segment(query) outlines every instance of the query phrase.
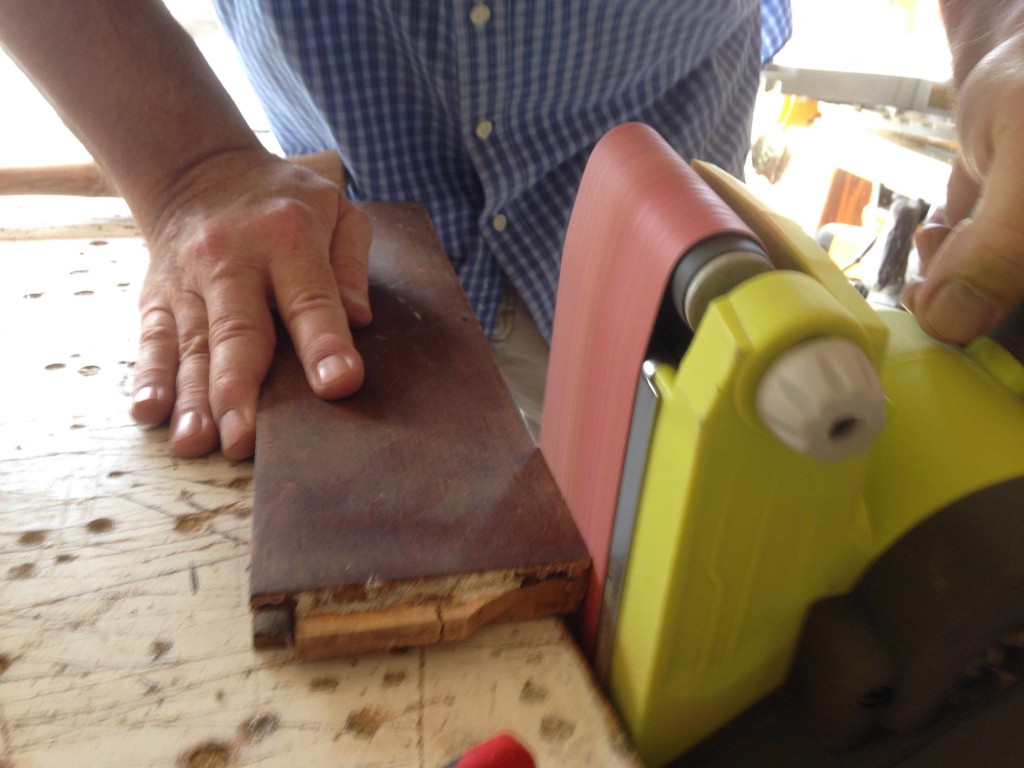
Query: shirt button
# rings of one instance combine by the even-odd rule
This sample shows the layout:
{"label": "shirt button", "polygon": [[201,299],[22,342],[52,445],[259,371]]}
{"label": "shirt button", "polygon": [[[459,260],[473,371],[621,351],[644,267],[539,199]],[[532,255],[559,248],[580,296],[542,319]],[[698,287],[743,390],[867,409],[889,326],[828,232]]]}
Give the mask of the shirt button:
{"label": "shirt button", "polygon": [[489,6],[483,3],[477,3],[472,6],[469,14],[471,22],[478,28],[484,27],[489,21],[491,17],[491,10]]}
{"label": "shirt button", "polygon": [[508,222],[507,218],[504,214],[498,213],[492,219],[491,223],[494,230],[498,232],[502,232],[506,230]]}
{"label": "shirt button", "polygon": [[494,126],[491,121],[484,119],[477,123],[475,127],[475,133],[477,137],[482,140],[486,140],[492,135]]}

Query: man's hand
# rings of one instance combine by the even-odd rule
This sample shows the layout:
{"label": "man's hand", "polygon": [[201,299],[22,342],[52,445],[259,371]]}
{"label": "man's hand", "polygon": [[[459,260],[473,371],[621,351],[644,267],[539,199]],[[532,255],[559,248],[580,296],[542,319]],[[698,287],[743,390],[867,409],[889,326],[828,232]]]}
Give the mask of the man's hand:
{"label": "man's hand", "polygon": [[362,383],[363,368],[348,328],[366,325],[371,318],[367,295],[367,256],[371,235],[369,220],[348,202],[334,185],[305,170],[255,149],[220,154],[194,167],[167,192],[165,204],[146,232],[152,258],[140,299],[141,321],[140,348],[135,370],[132,418],[143,424],[159,424],[171,417],[170,450],[182,457],[199,456],[214,450],[219,442],[226,457],[238,460],[253,454],[256,403],[260,385],[271,362],[275,340],[271,309],[276,307],[294,343],[311,388],[322,397],[333,398],[353,393]]}
{"label": "man's hand", "polygon": [[199,456],[220,445],[228,458],[242,459],[253,453],[256,398],[272,356],[274,337],[271,309],[276,306],[293,340],[313,390],[325,398],[351,394],[362,382],[362,362],[352,345],[349,326],[370,322],[366,295],[366,260],[370,237],[369,221],[343,198],[335,186],[264,151],[197,48],[160,0],[5,0],[0,3],[0,42],[32,79],[91,152],[126,199],[151,248],[151,263],[141,297],[142,323],[132,414],[139,423],[156,424],[171,418],[170,451],[180,456]]}
{"label": "man's hand", "polygon": [[922,262],[922,276],[905,287],[901,301],[913,312],[926,332],[942,340],[962,345],[995,328],[1024,297],[1024,33],[1017,33],[990,51],[971,68],[959,87],[956,116],[960,148],[949,182],[946,208],[918,233],[917,243]]}

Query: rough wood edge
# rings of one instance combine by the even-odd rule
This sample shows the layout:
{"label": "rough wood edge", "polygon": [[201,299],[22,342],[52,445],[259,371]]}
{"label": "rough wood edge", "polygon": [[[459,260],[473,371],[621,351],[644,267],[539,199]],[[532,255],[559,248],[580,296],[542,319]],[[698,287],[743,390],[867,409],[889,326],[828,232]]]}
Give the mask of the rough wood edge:
{"label": "rough wood edge", "polygon": [[[288,641],[270,645],[253,643],[260,647],[294,646],[294,657],[304,663],[340,656],[465,639],[484,626],[498,622],[521,621],[569,612],[578,608],[587,588],[587,568],[578,568],[575,572],[539,581],[525,578],[520,586],[465,592],[455,598],[435,599],[415,604],[393,605],[383,610],[365,610],[344,613],[320,610],[309,615],[293,614],[294,630]],[[282,609],[265,607],[254,614],[271,613]]]}
{"label": "rough wood edge", "polygon": [[294,612],[292,606],[268,606],[255,611],[252,615],[253,625],[253,647],[259,649],[281,648],[289,646],[293,643],[294,629]]}

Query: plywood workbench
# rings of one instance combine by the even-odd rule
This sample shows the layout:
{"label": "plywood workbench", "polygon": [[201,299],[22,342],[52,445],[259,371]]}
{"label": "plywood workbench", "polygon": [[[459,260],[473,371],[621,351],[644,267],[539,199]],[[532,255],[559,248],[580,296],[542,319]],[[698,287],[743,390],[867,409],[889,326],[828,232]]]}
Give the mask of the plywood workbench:
{"label": "plywood workbench", "polygon": [[57,766],[337,766],[434,768],[502,729],[517,734],[546,768],[614,768],[638,765],[561,622],[549,620],[493,627],[462,643],[306,665],[290,664],[287,653],[252,651],[248,590],[252,463],[232,463],[218,456],[188,462],[167,456],[164,429],[140,430],[127,417],[132,362],[136,352],[136,302],[148,255],[140,239],[80,232],[84,239],[49,239],[24,232],[14,239],[0,216],[0,640],[0,767]]}

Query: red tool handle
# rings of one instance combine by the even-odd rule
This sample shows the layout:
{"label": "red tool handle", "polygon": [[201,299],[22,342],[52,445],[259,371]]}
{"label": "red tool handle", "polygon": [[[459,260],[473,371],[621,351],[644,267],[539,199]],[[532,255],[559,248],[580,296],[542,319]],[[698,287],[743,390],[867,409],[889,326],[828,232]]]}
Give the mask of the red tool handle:
{"label": "red tool handle", "polygon": [[474,747],[452,762],[448,764],[443,768],[536,768],[536,764],[528,751],[514,737],[504,732]]}

